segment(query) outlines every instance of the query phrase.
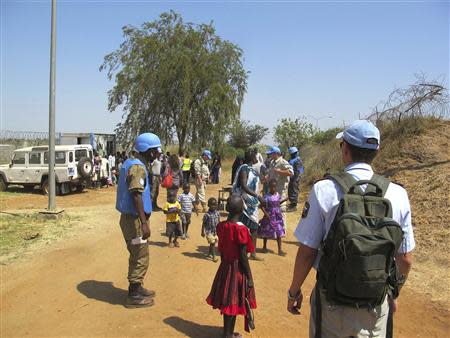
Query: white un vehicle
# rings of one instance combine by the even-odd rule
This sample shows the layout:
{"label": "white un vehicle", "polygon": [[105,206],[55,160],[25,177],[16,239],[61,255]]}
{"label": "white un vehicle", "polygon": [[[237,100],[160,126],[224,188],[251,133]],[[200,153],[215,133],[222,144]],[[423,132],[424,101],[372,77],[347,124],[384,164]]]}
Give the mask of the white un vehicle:
{"label": "white un vehicle", "polygon": [[[10,163],[6,165],[0,165],[0,191],[5,191],[9,185],[21,185],[25,188],[31,190],[38,184],[43,194],[47,194],[49,189],[48,176],[48,165],[49,157],[48,146],[34,146],[15,150]],[[56,194],[66,194],[72,191],[82,191],[86,186],[92,176],[93,168],[93,150],[91,145],[86,144],[82,145],[63,145],[55,146],[55,164]]]}

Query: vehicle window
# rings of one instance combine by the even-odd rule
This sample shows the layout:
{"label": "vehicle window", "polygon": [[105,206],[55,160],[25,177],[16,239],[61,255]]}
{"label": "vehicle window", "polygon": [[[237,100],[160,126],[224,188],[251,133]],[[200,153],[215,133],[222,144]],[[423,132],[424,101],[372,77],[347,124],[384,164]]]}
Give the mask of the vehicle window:
{"label": "vehicle window", "polygon": [[[55,154],[55,164],[65,164],[66,160],[66,155],[64,151],[56,151]],[[48,152],[45,152],[44,155],[44,163],[47,164],[48,164]]]}
{"label": "vehicle window", "polygon": [[12,161],[14,165],[15,164],[25,164],[25,153],[21,152],[17,152],[19,153],[15,153]]}
{"label": "vehicle window", "polygon": [[41,162],[41,153],[30,153],[29,156],[29,164],[40,164]]}
{"label": "vehicle window", "polygon": [[69,152],[69,163],[72,163],[73,161],[74,155],[73,157],[73,152]]}
{"label": "vehicle window", "polygon": [[92,159],[94,158],[93,153],[93,152],[91,149],[89,152],[89,158]]}
{"label": "vehicle window", "polygon": [[75,161],[78,162],[82,157],[86,157],[88,156],[87,153],[87,149],[77,149],[79,150],[75,150]]}

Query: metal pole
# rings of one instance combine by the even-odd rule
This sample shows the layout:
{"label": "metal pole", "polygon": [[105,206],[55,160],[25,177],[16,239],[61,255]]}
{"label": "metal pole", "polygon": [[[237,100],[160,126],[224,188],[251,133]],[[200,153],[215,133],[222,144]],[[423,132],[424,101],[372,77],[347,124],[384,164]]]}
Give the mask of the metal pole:
{"label": "metal pole", "polygon": [[56,63],[56,0],[52,0],[51,21],[51,40],[50,63],[50,77],[49,100],[49,178],[48,176],[49,184],[49,189],[48,210],[52,211],[56,209],[55,196],[55,132],[55,85]]}

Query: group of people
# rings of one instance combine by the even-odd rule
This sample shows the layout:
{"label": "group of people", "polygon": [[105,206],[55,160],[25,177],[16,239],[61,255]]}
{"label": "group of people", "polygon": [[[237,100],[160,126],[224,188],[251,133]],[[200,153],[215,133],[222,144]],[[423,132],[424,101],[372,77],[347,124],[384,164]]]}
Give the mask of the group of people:
{"label": "group of people", "polygon": [[[298,225],[294,233],[299,242],[299,246],[293,270],[292,282],[287,291],[287,311],[298,316],[303,300],[302,286],[312,267],[318,271],[317,281],[311,295],[310,337],[392,337],[392,316],[398,307],[397,298],[412,265],[412,251],[415,247],[408,196],[404,188],[373,172],[371,164],[380,147],[380,133],[374,125],[367,121],[356,121],[336,136],[341,140],[340,149],[345,168],[342,173],[330,175],[314,184],[306,202]],[[203,219],[202,232],[210,244],[210,255],[215,259],[214,246],[217,240],[221,260],[206,302],[223,315],[223,338],[240,337],[234,330],[237,315],[245,315],[245,328],[248,332],[255,327],[253,311],[256,307],[255,278],[250,269],[249,256],[254,258],[257,237],[280,239],[285,233],[282,202],[289,199],[289,178],[293,177],[299,161],[294,148],[290,148],[291,161],[284,160],[279,149],[273,146],[267,153],[271,161],[258,167],[258,152],[252,149],[247,150],[240,166],[236,168],[233,183],[233,192],[226,202],[227,220],[221,222],[216,218],[217,200],[208,199],[208,210]],[[148,220],[152,210],[149,179],[145,163],[159,157],[161,144],[157,135],[146,133],[137,137],[135,144],[136,158],[125,161],[120,175],[116,208],[121,212],[120,225],[130,254],[128,279],[130,283],[127,301],[128,308],[154,305],[155,292],[144,288],[143,282],[148,266],[148,247],[147,240],[150,235]],[[179,198],[172,194],[169,203],[186,203],[194,209],[195,201],[186,188]],[[262,208],[264,216],[261,222],[257,216],[258,208]],[[260,183],[265,184],[263,196],[260,195]],[[279,255],[284,254],[279,240]],[[172,208],[168,204],[167,213]],[[204,151],[203,156],[210,158]]]}
{"label": "group of people", "polygon": [[[290,158],[289,162],[283,158],[280,148],[273,146],[266,152],[268,158],[262,163],[262,157],[256,149],[247,149],[242,160],[238,159],[234,162],[240,163],[232,174],[233,178],[233,192],[238,194],[243,198],[244,208],[240,221],[249,228],[252,238],[253,244],[256,248],[257,237],[263,238],[263,252],[267,252],[267,239],[277,239],[278,253],[281,257],[287,255],[282,249],[281,238],[285,236],[286,210],[293,211],[297,208],[299,189],[300,177],[304,170],[297,147],[289,147]],[[254,251],[250,257],[255,260],[261,260]],[[261,220],[259,209],[261,209],[263,216]],[[286,207],[285,203],[289,201],[290,205]]]}

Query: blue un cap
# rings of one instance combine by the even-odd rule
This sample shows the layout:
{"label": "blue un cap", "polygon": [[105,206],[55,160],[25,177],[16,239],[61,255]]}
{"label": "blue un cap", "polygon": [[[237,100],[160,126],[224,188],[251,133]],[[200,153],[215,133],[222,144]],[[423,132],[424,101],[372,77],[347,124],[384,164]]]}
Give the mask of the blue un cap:
{"label": "blue un cap", "polygon": [[204,150],[202,154],[202,155],[207,156],[209,160],[211,160],[212,156],[211,152],[208,150]]}
{"label": "blue un cap", "polygon": [[281,154],[281,152],[280,148],[279,148],[275,146],[272,147],[267,151],[266,152],[267,155],[270,155],[274,153],[278,153]]}
{"label": "blue un cap", "polygon": [[378,128],[369,121],[365,120],[357,120],[350,124],[344,131],[337,134],[335,138],[344,140],[348,143],[356,147],[375,150],[379,148],[380,142],[380,133]]}

